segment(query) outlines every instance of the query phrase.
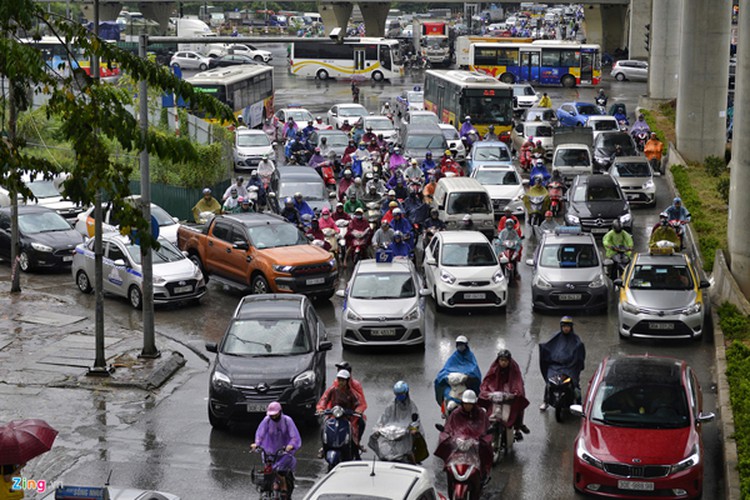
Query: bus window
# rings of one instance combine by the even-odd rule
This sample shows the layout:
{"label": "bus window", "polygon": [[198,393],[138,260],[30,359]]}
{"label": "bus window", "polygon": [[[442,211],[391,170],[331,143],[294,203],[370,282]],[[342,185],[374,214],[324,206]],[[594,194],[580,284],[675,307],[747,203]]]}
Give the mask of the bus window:
{"label": "bus window", "polygon": [[518,56],[519,52],[518,49],[498,49],[497,64],[501,66],[513,66],[518,64]]}
{"label": "bus window", "polygon": [[497,50],[493,48],[476,48],[475,51],[474,64],[478,66],[487,65],[497,65]]}
{"label": "bus window", "polygon": [[542,66],[549,67],[555,67],[559,66],[560,62],[560,50],[557,50],[545,48],[542,54]]}
{"label": "bus window", "polygon": [[560,67],[580,67],[580,52],[576,50],[562,50],[561,54]]}
{"label": "bus window", "polygon": [[384,45],[380,47],[380,62],[383,68],[390,70],[392,66],[391,63],[391,54],[390,49]]}

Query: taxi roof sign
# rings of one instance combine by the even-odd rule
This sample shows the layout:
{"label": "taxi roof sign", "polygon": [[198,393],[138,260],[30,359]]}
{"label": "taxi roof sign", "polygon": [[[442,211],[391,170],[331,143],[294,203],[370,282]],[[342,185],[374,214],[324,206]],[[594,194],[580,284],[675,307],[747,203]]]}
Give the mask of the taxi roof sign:
{"label": "taxi roof sign", "polygon": [[555,230],[555,234],[558,235],[568,234],[569,235],[578,235],[582,234],[582,226],[558,226]]}
{"label": "taxi roof sign", "polygon": [[61,486],[55,490],[55,500],[110,500],[109,492],[107,487],[74,486]]}

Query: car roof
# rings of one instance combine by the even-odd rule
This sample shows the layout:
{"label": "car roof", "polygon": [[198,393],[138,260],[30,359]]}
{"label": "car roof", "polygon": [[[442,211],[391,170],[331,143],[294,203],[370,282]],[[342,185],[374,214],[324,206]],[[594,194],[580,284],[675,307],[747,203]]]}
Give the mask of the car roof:
{"label": "car roof", "polygon": [[674,358],[657,356],[647,355],[619,355],[606,358],[604,362],[605,366],[605,370],[604,381],[611,377],[620,377],[637,376],[638,379],[646,379],[653,380],[658,383],[667,384],[681,384],[682,371],[685,361]]}
{"label": "car roof", "polygon": [[303,305],[307,299],[304,295],[296,294],[263,294],[261,295],[250,295],[243,297],[238,305],[234,315],[235,318],[253,316],[271,317],[275,316],[288,317],[303,317]]}
{"label": "car roof", "polygon": [[615,117],[611,115],[591,115],[589,119],[589,120],[594,121],[617,121]]}
{"label": "car roof", "polygon": [[425,110],[410,110],[409,113],[411,115],[427,115],[438,116],[433,111]]}
{"label": "car roof", "polygon": [[397,499],[406,498],[420,478],[427,474],[426,470],[421,467],[405,464],[380,461],[368,462],[353,462],[340,463],[327,475],[318,482],[309,493],[309,498],[315,498],[319,495],[338,493],[342,495],[351,494],[376,496]]}
{"label": "car roof", "polygon": [[648,163],[648,159],[644,156],[626,156],[622,157],[615,157],[613,163]]}
{"label": "car roof", "polygon": [[285,219],[278,215],[266,213],[238,213],[234,214],[226,214],[222,216],[225,219],[233,220],[246,226],[247,227],[253,227],[266,224],[272,224],[287,223]]}
{"label": "car roof", "polygon": [[374,259],[367,259],[359,262],[357,267],[354,273],[377,273],[381,272],[400,273],[410,273],[412,269],[411,266],[411,261],[395,259],[390,262],[379,262]]}
{"label": "car roof", "polygon": [[441,238],[444,243],[471,243],[482,242],[489,243],[485,235],[478,231],[468,231],[462,230],[460,231],[442,231],[437,233]]}
{"label": "car roof", "polygon": [[322,182],[320,175],[314,170],[309,167],[303,166],[285,166],[279,169],[280,178],[286,181],[297,180],[303,181],[304,180],[319,180]]}
{"label": "car roof", "polygon": [[446,123],[439,123],[438,126],[441,129],[446,129],[457,130],[452,124]]}
{"label": "car roof", "polygon": [[[348,135],[340,130],[328,129],[330,130],[317,130],[314,132],[321,136],[326,135],[341,135],[347,137],[348,137]],[[291,168],[287,166],[284,166],[282,170],[285,170],[289,168]],[[305,167],[303,168],[307,168],[309,167]]]}
{"label": "car roof", "polygon": [[406,133],[411,135],[420,134],[426,134],[430,133],[433,134],[437,133],[442,135],[442,131],[439,127],[434,124],[428,124],[422,123],[420,124],[409,124],[406,128]]}
{"label": "car roof", "polygon": [[560,144],[556,146],[555,147],[556,150],[569,149],[584,149],[589,150],[589,146],[585,144],[579,143],[566,143],[564,144]]}
{"label": "car roof", "polygon": [[589,233],[567,234],[545,233],[543,243],[546,244],[583,244],[585,243],[596,244],[594,237]]}
{"label": "car roof", "polygon": [[574,184],[578,185],[582,185],[587,184],[592,186],[596,186],[617,185],[616,181],[608,174],[602,175],[578,175],[574,181]]}
{"label": "car roof", "polygon": [[653,265],[684,265],[689,264],[689,261],[685,255],[680,253],[675,253],[667,255],[653,255],[646,253],[637,253],[634,259],[638,264]]}
{"label": "car roof", "polygon": [[543,125],[545,126],[552,127],[551,123],[547,121],[529,120],[531,121],[525,121],[521,123],[525,126],[529,125],[538,126]]}
{"label": "car roof", "polygon": [[508,146],[505,142],[499,141],[480,141],[474,144],[473,144],[472,148],[482,148],[499,147],[503,147],[508,148]]}
{"label": "car roof", "polygon": [[[18,204],[18,211],[19,215],[23,214],[40,213],[45,213],[49,212],[57,214],[55,210],[39,205],[33,204]],[[10,214],[11,207],[0,208],[0,212]]]}
{"label": "car roof", "polygon": [[390,120],[387,116],[383,115],[366,115],[368,116],[362,116],[365,121],[376,119],[381,120],[386,120],[390,121]]}
{"label": "car roof", "polygon": [[514,166],[510,164],[500,164],[495,163],[491,164],[482,164],[478,165],[473,168],[472,173],[481,170],[506,171],[506,172],[511,171],[516,171],[517,172]]}
{"label": "car roof", "polygon": [[257,129],[242,128],[240,129],[236,129],[236,134],[239,135],[266,135],[264,134],[266,133],[261,130]]}

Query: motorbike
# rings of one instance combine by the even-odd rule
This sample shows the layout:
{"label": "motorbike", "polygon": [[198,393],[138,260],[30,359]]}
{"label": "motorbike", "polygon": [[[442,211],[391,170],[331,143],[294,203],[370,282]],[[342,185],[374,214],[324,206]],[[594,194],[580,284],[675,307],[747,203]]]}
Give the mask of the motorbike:
{"label": "motorbike", "polygon": [[336,178],[333,167],[331,163],[326,161],[319,164],[318,167],[322,178],[329,192],[337,192],[337,187]]}
{"label": "motorbike", "polygon": [[[251,474],[251,479],[257,490],[261,495],[261,500],[269,500],[273,499],[286,500],[291,498],[294,487],[294,474],[290,471],[281,472],[274,470],[274,464],[284,455],[289,453],[283,448],[273,453],[269,453],[261,448],[256,448],[255,453],[260,453],[262,466],[257,471],[254,465]],[[282,479],[286,482],[286,491],[282,491]]]}
{"label": "motorbike", "polygon": [[519,162],[522,169],[527,172],[530,171],[533,161],[532,154],[530,149],[521,149],[519,156]]}
{"label": "motorbike", "polygon": [[520,253],[520,249],[518,246],[516,241],[512,240],[507,240],[499,242],[500,252],[500,262],[503,269],[503,272],[510,286],[515,281],[517,269],[516,268]]}
{"label": "motorbike", "polygon": [[669,225],[674,229],[680,241],[680,251],[684,249],[684,243],[685,225],[689,222],[686,220],[680,220],[674,219],[669,221]]}
{"label": "motorbike", "polygon": [[332,470],[335,466],[342,462],[356,460],[360,459],[358,451],[352,437],[352,429],[350,417],[355,416],[361,417],[361,415],[350,410],[346,410],[339,406],[336,406],[331,409],[320,412],[326,417],[322,431],[321,438],[324,454],[324,458],[328,466],[328,471]]}
{"label": "motorbike", "polygon": [[550,200],[550,209],[556,218],[562,210],[563,212],[563,186],[560,182],[554,181],[549,183],[547,187]]}
{"label": "motorbike", "polygon": [[330,251],[333,256],[340,262],[340,251],[339,244],[336,231],[331,227],[327,227],[322,229],[323,234],[325,235],[325,239],[326,243],[330,246]]}
{"label": "motorbike", "polygon": [[555,409],[555,417],[557,422],[562,422],[569,411],[569,406],[575,402],[575,389],[571,376],[557,374],[550,377],[547,383],[548,387],[548,399],[547,403]]}
{"label": "motorbike", "polygon": [[380,207],[380,203],[376,201],[366,203],[367,212],[366,210],[366,217],[373,231],[379,227],[381,218]]}
{"label": "motorbike", "polygon": [[622,276],[627,266],[630,262],[630,258],[627,254],[627,252],[633,250],[622,246],[616,246],[612,248],[616,253],[612,257],[613,263],[610,270],[610,278],[613,280]]}
{"label": "motorbike", "polygon": [[528,196],[529,208],[528,212],[528,216],[529,224],[533,226],[539,226],[544,218],[544,206],[547,199],[549,195],[541,195],[537,196]]}
{"label": "motorbike", "polygon": [[388,424],[375,430],[371,435],[368,442],[368,447],[373,450],[378,459],[382,461],[417,464],[413,453],[414,439],[413,432],[419,429],[418,415],[414,414],[412,417],[412,422],[406,426],[393,423]]}
{"label": "motorbike", "polygon": [[468,374],[457,372],[452,372],[447,375],[447,380],[450,390],[448,397],[443,402],[441,406],[442,419],[447,419],[451,412],[457,408],[460,404],[459,402],[463,393],[467,388]]}
{"label": "motorbike", "polygon": [[482,485],[479,452],[479,442],[474,439],[456,437],[450,439],[453,449],[444,466],[447,478],[449,499],[454,500],[462,500],[477,499],[481,497]]}
{"label": "motorbike", "polygon": [[512,426],[507,425],[507,421],[510,415],[511,404],[516,395],[505,392],[493,392],[488,395],[492,405],[489,415],[489,419],[492,424],[491,429],[492,435],[493,463],[497,463],[500,459],[502,455],[508,455],[512,450],[515,439],[515,432]]}
{"label": "motorbike", "polygon": [[607,114],[606,109],[607,102],[607,98],[604,96],[598,95],[595,100],[595,102],[600,109],[602,114]]}
{"label": "motorbike", "polygon": [[638,130],[634,135],[635,140],[637,149],[640,153],[644,153],[645,145],[649,138],[649,133],[644,130]]}
{"label": "motorbike", "polygon": [[200,212],[198,217],[199,219],[199,224],[205,225],[209,223],[216,215],[214,212],[207,211],[205,212]]}
{"label": "motorbike", "polygon": [[354,230],[352,233],[353,238],[350,245],[347,249],[346,260],[351,259],[353,266],[362,259],[368,258],[367,237],[367,231]]}

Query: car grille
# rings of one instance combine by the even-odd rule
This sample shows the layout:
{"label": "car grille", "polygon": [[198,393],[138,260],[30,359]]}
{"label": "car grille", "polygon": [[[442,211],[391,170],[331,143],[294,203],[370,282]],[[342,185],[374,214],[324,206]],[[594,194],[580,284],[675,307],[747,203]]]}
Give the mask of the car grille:
{"label": "car grille", "polygon": [[[401,339],[407,330],[403,327],[391,325],[383,325],[383,327],[375,328],[363,328],[359,330],[359,332],[365,340],[375,342],[381,341],[382,342],[388,342]],[[391,328],[395,330],[395,335],[391,336],[386,336],[374,334],[372,333],[375,331]]]}
{"label": "car grille", "polygon": [[669,474],[670,466],[655,465],[641,466],[632,466],[627,464],[613,463],[604,463],[603,466],[605,471],[611,474],[624,477],[635,478],[658,478],[665,477]]}
{"label": "car grille", "polygon": [[61,257],[73,255],[75,251],[74,247],[69,249],[62,249],[54,251],[53,255],[57,257]]}
{"label": "car grille", "polygon": [[321,264],[307,265],[294,267],[291,272],[292,276],[306,276],[314,274],[323,274],[331,272],[332,268],[330,264],[326,263],[319,263]]}
{"label": "car grille", "polygon": [[[171,296],[184,295],[191,294],[194,292],[197,282],[194,278],[190,280],[182,280],[178,282],[171,282],[166,284],[165,286]],[[191,287],[190,290],[177,293],[175,292],[175,288],[189,286]]]}
{"label": "car grille", "polygon": [[481,287],[488,286],[490,285],[490,281],[462,281],[457,283],[459,286],[472,287]]}
{"label": "car grille", "polygon": [[[638,322],[631,330],[631,334],[654,335],[667,336],[689,336],[695,334],[685,323],[678,321],[644,320]],[[654,328],[655,325],[664,325],[667,324],[671,324],[675,326],[671,329]]]}
{"label": "car grille", "polygon": [[511,201],[510,199],[492,199],[493,209],[495,213],[502,212],[505,206],[509,205]]}
{"label": "car grille", "polygon": [[234,386],[242,394],[246,401],[251,402],[270,402],[279,400],[280,397],[286,388],[282,387],[269,387],[268,389],[261,392],[256,389],[256,386]]}
{"label": "car grille", "polygon": [[603,229],[609,231],[615,219],[613,218],[592,218],[588,219],[581,219],[580,223],[584,230],[590,230],[594,228]]}

